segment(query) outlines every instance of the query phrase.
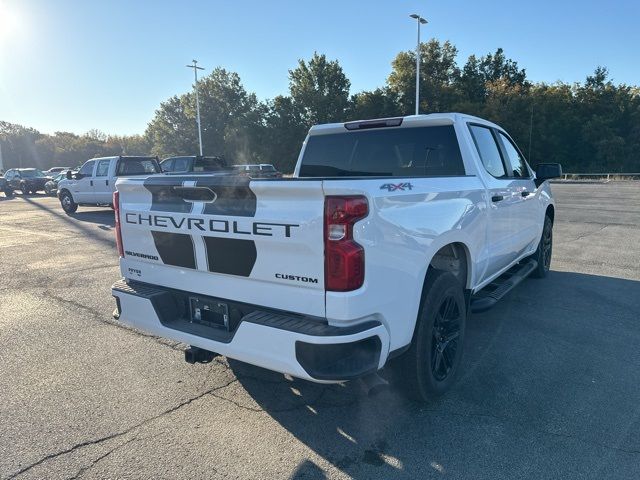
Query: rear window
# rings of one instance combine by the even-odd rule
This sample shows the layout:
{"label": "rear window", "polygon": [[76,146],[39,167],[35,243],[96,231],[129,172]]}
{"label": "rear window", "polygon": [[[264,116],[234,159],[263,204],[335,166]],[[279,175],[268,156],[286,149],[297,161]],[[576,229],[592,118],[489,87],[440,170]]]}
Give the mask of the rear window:
{"label": "rear window", "polygon": [[415,176],[465,175],[465,171],[456,135],[452,125],[423,127],[369,130],[312,136],[308,138],[301,165],[299,177],[381,176],[408,177]]}
{"label": "rear window", "polygon": [[142,157],[144,158],[129,157],[131,158],[122,158],[118,163],[116,174],[116,176],[128,176],[160,173],[160,168],[156,159]]}

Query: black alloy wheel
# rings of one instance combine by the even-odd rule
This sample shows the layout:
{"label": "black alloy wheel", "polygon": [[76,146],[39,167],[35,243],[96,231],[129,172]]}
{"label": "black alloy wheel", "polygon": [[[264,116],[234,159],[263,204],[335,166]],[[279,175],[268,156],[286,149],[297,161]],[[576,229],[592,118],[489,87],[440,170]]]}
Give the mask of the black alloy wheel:
{"label": "black alloy wheel", "polygon": [[440,382],[445,380],[449,375],[453,368],[459,346],[458,341],[460,337],[461,321],[461,313],[454,297],[450,295],[442,299],[438,312],[434,321],[432,332],[431,355],[431,370],[435,379]]}

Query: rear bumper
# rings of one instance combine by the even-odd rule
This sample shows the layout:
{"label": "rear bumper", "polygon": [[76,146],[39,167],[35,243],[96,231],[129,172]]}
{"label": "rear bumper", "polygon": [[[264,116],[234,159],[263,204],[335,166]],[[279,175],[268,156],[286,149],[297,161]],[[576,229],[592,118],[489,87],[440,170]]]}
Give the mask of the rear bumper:
{"label": "rear bumper", "polygon": [[[317,382],[332,382],[352,379],[379,370],[386,362],[389,349],[389,336],[385,327],[378,321],[367,321],[346,327],[331,326],[323,319],[307,317],[287,312],[282,312],[222,299],[217,299],[133,281],[126,282],[122,280],[112,285],[112,294],[116,299],[120,321],[158,336],[188,344],[261,367]],[[189,298],[194,297],[223,302],[229,305],[230,330],[206,326],[189,321]]]}

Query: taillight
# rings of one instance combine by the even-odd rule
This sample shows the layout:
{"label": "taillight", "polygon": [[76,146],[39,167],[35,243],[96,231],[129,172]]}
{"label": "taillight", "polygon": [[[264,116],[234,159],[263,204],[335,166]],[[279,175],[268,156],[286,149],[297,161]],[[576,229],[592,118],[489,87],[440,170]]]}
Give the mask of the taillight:
{"label": "taillight", "polygon": [[124,257],[124,254],[121,231],[120,214],[119,192],[115,191],[113,194],[113,206],[115,214],[115,224],[116,242],[118,253],[120,257]]}
{"label": "taillight", "polygon": [[325,289],[331,291],[350,291],[360,288],[364,281],[364,248],[353,240],[353,225],[368,214],[368,203],[365,196],[327,196],[325,200],[324,223],[325,265]]}

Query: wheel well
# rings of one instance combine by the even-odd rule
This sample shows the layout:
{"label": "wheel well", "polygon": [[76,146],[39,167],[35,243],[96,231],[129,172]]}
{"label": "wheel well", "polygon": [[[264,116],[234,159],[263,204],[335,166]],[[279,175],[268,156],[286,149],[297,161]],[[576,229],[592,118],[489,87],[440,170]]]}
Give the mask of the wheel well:
{"label": "wheel well", "polygon": [[466,246],[457,242],[446,245],[438,250],[431,260],[429,269],[433,269],[451,272],[460,282],[463,286],[463,288],[467,288],[469,281],[470,268],[469,267],[469,257]]}
{"label": "wheel well", "polygon": [[546,210],[545,214],[551,219],[552,223],[554,222],[555,210],[554,206],[553,205],[549,205]]}

